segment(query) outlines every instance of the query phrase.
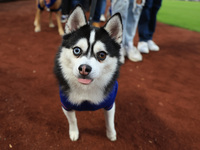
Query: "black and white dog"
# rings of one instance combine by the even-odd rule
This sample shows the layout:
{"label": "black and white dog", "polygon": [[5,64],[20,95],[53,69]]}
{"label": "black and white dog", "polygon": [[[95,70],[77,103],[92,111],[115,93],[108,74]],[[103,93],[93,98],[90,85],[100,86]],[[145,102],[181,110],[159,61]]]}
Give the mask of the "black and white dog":
{"label": "black and white dog", "polygon": [[115,106],[115,99],[118,87],[117,78],[119,73],[120,63],[120,45],[122,41],[122,21],[119,13],[112,16],[104,26],[105,27],[97,28],[93,27],[88,24],[83,9],[78,5],[72,12],[68,19],[68,21],[65,26],[65,35],[63,36],[63,40],[55,59],[55,65],[54,72],[59,82],[60,90],[60,96],[63,110],[69,122],[69,133],[71,141],[76,141],[79,137],[79,132],[77,124],[77,120],[75,114],[76,110],[81,111],[90,110],[88,111],[104,108],[105,112],[106,130],[107,137],[112,141],[116,141],[116,133],[114,124]]}

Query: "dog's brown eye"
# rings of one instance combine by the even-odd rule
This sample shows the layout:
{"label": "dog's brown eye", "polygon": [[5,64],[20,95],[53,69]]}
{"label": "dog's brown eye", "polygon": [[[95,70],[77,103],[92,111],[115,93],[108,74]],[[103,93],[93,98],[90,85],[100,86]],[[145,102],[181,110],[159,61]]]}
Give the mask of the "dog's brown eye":
{"label": "dog's brown eye", "polygon": [[97,59],[100,61],[106,60],[105,59],[107,55],[105,52],[101,51],[102,52],[97,53]]}
{"label": "dog's brown eye", "polygon": [[82,52],[81,48],[77,47],[76,47],[74,48],[73,49],[73,53],[75,56],[79,56],[83,53]]}

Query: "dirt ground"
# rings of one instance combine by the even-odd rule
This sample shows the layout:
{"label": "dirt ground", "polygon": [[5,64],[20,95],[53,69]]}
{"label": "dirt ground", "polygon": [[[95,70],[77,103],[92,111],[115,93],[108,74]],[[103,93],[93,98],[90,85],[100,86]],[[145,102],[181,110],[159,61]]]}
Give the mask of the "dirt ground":
{"label": "dirt ground", "polygon": [[[91,112],[77,112],[78,121],[80,132],[80,139],[76,142],[71,142],[68,135],[68,123],[61,109],[57,82],[53,73],[54,57],[62,38],[58,35],[57,28],[48,28],[48,13],[44,12],[42,16],[42,32],[38,33],[34,33],[34,28],[33,24],[35,13],[35,1],[31,0],[25,1],[17,1],[6,3],[0,3],[0,75],[0,150],[6,150],[10,149],[19,150],[45,150],[49,149],[58,150],[64,149],[71,150],[105,150],[109,149],[126,150],[140,149],[145,150],[196,150],[200,149],[200,49],[200,33],[174,27],[160,23],[158,24],[154,39],[162,49],[158,52],[153,52],[143,55],[143,61],[138,63],[134,63],[128,60],[121,68],[119,80],[119,89],[116,101],[116,127],[118,138],[116,142],[110,142],[106,137],[104,116],[102,110]],[[136,36],[135,43],[138,41],[138,36]]]}

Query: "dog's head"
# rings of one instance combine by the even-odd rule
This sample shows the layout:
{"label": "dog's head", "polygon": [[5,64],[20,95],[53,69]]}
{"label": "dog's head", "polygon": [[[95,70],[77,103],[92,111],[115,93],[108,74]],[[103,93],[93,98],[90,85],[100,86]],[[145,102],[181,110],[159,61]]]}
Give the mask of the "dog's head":
{"label": "dog's head", "polygon": [[65,26],[65,34],[63,37],[63,41],[59,51],[57,55],[56,62],[56,75],[69,83],[73,82],[73,84],[81,85],[93,85],[91,84],[106,86],[111,80],[116,79],[118,74],[120,62],[119,63],[120,51],[120,45],[122,41],[122,23],[121,18],[119,13],[112,16],[103,27],[97,28],[90,26],[87,22],[84,12],[80,6],[77,6],[72,12],[68,19],[68,21]]}

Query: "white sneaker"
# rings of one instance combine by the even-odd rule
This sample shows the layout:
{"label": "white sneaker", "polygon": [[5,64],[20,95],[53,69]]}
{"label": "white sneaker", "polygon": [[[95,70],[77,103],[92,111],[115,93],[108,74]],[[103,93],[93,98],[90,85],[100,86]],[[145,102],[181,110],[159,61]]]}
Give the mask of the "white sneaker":
{"label": "white sneaker", "polygon": [[100,21],[105,22],[106,20],[105,16],[104,15],[103,13],[100,17]]}
{"label": "white sneaker", "polygon": [[154,51],[159,51],[159,49],[158,45],[156,45],[154,41],[150,40],[147,41],[149,50]]}
{"label": "white sneaker", "polygon": [[140,52],[143,53],[149,53],[149,50],[147,42],[142,42],[144,41],[140,42],[139,42],[137,47]]}
{"label": "white sneaker", "polygon": [[129,43],[126,47],[125,45],[125,51],[126,49],[127,56],[129,59],[130,60],[134,62],[142,61],[142,56],[140,52],[138,51],[136,47],[131,44],[133,43]]}
{"label": "white sneaker", "polygon": [[62,15],[61,18],[61,22],[64,23],[67,21],[68,17],[68,15]]}

